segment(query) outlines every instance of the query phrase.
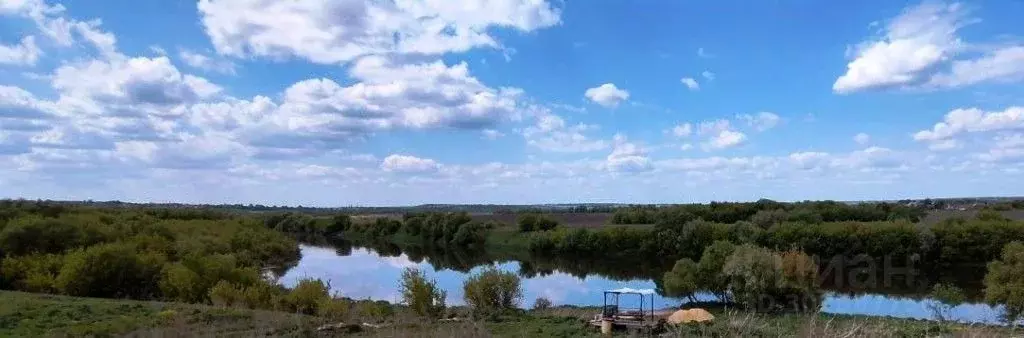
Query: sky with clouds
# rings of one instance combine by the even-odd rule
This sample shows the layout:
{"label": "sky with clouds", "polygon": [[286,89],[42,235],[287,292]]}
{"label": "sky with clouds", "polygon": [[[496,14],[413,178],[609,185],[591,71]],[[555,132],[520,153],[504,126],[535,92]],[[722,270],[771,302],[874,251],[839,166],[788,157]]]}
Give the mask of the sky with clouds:
{"label": "sky with clouds", "polygon": [[0,197],[216,203],[252,203],[326,206],[438,203],[695,202],[722,200],[886,199],[965,196],[1021,195],[1024,173],[1024,2],[1013,0],[962,2],[863,1],[847,4],[783,0],[732,4],[709,1],[660,1],[640,4],[628,1],[492,0],[278,1],[246,0],[58,2],[53,0],[0,0]]}

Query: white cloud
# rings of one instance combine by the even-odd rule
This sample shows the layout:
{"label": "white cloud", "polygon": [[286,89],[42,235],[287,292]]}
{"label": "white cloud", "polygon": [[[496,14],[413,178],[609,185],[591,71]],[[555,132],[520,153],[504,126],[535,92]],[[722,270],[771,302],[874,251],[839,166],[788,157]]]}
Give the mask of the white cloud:
{"label": "white cloud", "polygon": [[36,44],[34,36],[25,36],[17,45],[6,45],[0,44],[0,64],[15,65],[35,65],[42,53],[42,52]]}
{"label": "white cloud", "polygon": [[716,79],[716,74],[712,72],[708,71],[704,71],[701,73],[702,77],[703,77],[709,81],[712,81]]}
{"label": "white cloud", "polygon": [[854,59],[847,65],[848,71],[836,80],[832,89],[839,94],[874,88],[912,85],[921,82],[931,68],[950,59],[963,44],[956,34],[957,30],[967,23],[964,8],[958,4],[949,5],[936,2],[927,1],[919,5],[909,8],[888,23],[884,30],[884,35],[876,40],[864,42],[854,48]]}
{"label": "white cloud", "polygon": [[711,58],[715,56],[713,55],[708,52],[702,47],[701,47],[697,49],[696,53],[699,57],[704,58]]}
{"label": "white cloud", "polygon": [[679,137],[687,137],[691,135],[693,131],[693,126],[689,123],[683,123],[672,128],[671,131],[672,135]]}
{"label": "white cloud", "polygon": [[583,133],[596,127],[580,124],[570,126],[559,116],[552,114],[541,114],[534,125],[523,129],[523,135],[529,145],[550,152],[591,152],[607,148],[608,144],[604,141],[590,138]]}
{"label": "white cloud", "polygon": [[923,130],[914,134],[913,138],[918,141],[942,141],[966,133],[984,132],[1024,128],[1024,107],[1013,106],[1002,111],[986,112],[976,108],[956,109],[946,114],[943,121],[935,124],[931,130]]}
{"label": "white cloud", "polygon": [[52,86],[64,94],[78,98],[106,102],[117,102],[131,104],[144,104],[165,105],[191,102],[210,97],[220,92],[221,88],[202,78],[180,73],[167,57],[153,58],[141,57],[126,59],[119,58],[108,61],[97,60],[81,63],[61,66],[54,73]]}
{"label": "white cloud", "polygon": [[344,87],[329,79],[309,79],[294,84],[285,91],[284,101],[278,114],[268,120],[283,132],[303,134],[359,135],[368,131],[398,128],[423,128],[446,127],[473,129],[486,129],[500,122],[520,119],[518,99],[522,91],[515,88],[494,89],[486,86],[471,75],[465,62],[450,67],[439,61],[430,63],[397,65],[382,57],[366,57],[355,62],[350,70],[350,77],[361,81]]}
{"label": "white cloud", "polygon": [[931,78],[926,85],[936,87],[960,87],[988,81],[999,81],[1006,82],[1024,79],[1024,46],[1010,46],[993,51],[980,58],[972,60],[962,60],[954,61],[949,72],[937,74]]}
{"label": "white cloud", "polygon": [[630,94],[626,90],[617,88],[615,84],[611,83],[606,83],[599,86],[587,89],[585,92],[585,97],[596,103],[605,107],[615,107],[622,101],[628,100]]}
{"label": "white cloud", "polygon": [[400,173],[428,173],[437,171],[441,167],[439,163],[431,159],[426,159],[408,155],[393,154],[386,157],[381,163],[381,167],[384,171]]}
{"label": "white cloud", "polygon": [[189,66],[203,70],[217,72],[227,74],[235,74],[236,70],[235,71],[236,66],[233,62],[226,60],[221,60],[199,53],[184,49],[179,52],[179,57]]}
{"label": "white cloud", "polygon": [[504,134],[497,130],[491,129],[484,129],[486,130],[482,130],[483,135],[485,139],[491,140],[495,140],[496,139],[504,136]]}
{"label": "white cloud", "polygon": [[[1019,45],[997,46],[976,45],[965,42],[957,34],[961,27],[980,21],[967,16],[967,10],[959,3],[948,4],[936,1],[927,1],[909,8],[888,23],[884,30],[884,35],[873,41],[865,41],[851,50],[855,57],[848,65],[848,71],[833,83],[833,92],[846,93],[877,88],[913,88],[932,89],[961,87],[986,82],[1009,82],[1024,79],[1024,46]],[[984,51],[980,57],[972,51]]]}
{"label": "white cloud", "polygon": [[870,136],[867,134],[862,132],[855,135],[853,139],[856,143],[862,145],[866,144],[871,141],[870,140]]}
{"label": "white cloud", "polygon": [[698,134],[703,135],[716,134],[722,131],[728,130],[731,128],[731,124],[728,120],[722,119],[717,119],[719,120],[705,121],[701,122],[698,126]]}
{"label": "white cloud", "polygon": [[625,136],[618,134],[614,136],[614,146],[611,154],[607,156],[605,165],[608,170],[616,172],[634,172],[647,171],[652,169],[652,165],[650,160],[647,156],[647,151],[643,148],[635,143],[629,142]]}
{"label": "white cloud", "polygon": [[737,118],[744,121],[751,127],[758,131],[765,131],[774,128],[782,120],[779,116],[770,112],[760,112],[754,115],[748,114],[741,114],[737,115]]}
{"label": "white cloud", "polygon": [[740,144],[746,140],[746,135],[741,132],[730,130],[721,130],[707,140],[702,144],[702,148],[706,151],[726,149]]}
{"label": "white cloud", "polygon": [[398,53],[438,55],[450,52],[462,52],[477,47],[501,47],[500,43],[488,31],[494,28],[505,28],[528,32],[560,24],[561,10],[542,0],[515,0],[491,1],[475,0],[467,2],[421,1],[380,2],[311,0],[269,2],[254,0],[200,0],[198,4],[201,21],[217,52],[224,55],[241,56],[254,55],[274,58],[299,57],[318,63],[333,63],[346,62],[365,55]]}
{"label": "white cloud", "polygon": [[696,80],[692,78],[688,77],[685,77],[680,80],[688,89],[695,91],[700,89],[700,87]]}
{"label": "white cloud", "polygon": [[954,139],[946,139],[942,140],[934,141],[929,144],[929,149],[936,151],[944,151],[948,150],[957,149],[962,146],[960,142]]}

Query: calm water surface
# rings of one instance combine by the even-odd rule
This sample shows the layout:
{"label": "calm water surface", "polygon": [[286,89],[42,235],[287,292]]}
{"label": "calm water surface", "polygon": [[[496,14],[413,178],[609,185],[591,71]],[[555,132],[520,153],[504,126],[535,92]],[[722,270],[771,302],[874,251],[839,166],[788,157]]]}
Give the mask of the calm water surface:
{"label": "calm water surface", "polygon": [[[399,302],[398,283],[402,270],[407,267],[418,267],[447,291],[448,303],[454,305],[463,304],[462,283],[470,274],[446,269],[436,270],[429,262],[429,257],[418,264],[403,254],[393,257],[384,257],[369,249],[355,248],[348,255],[341,255],[333,248],[302,245],[302,258],[297,265],[280,277],[280,282],[287,286],[292,286],[299,280],[305,278],[318,278],[329,281],[332,291],[351,298],[381,300]],[[522,284],[524,291],[524,305],[530,306],[537,297],[546,297],[555,304],[581,305],[602,305],[602,291],[621,287],[640,288],[655,288],[655,283],[649,279],[619,281],[592,275],[581,278],[557,271],[548,275],[524,278]],[[914,299],[882,294],[870,294],[848,295],[828,292],[822,307],[823,312],[837,314],[858,314],[920,319],[934,319],[934,315],[928,306],[930,299]],[[955,307],[951,312],[951,318],[960,322],[999,323],[999,309],[983,304],[968,303]],[[665,308],[678,306],[681,300],[657,296],[656,307]],[[519,272],[519,262],[509,262],[496,265],[500,270]],[[475,273],[484,267],[476,267],[469,273]]]}

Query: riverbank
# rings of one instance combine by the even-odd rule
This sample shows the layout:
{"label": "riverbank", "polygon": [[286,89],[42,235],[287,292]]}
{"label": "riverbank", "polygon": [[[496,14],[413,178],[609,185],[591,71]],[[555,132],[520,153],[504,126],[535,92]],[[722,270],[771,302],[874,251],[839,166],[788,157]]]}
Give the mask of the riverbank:
{"label": "riverbank", "polygon": [[[319,317],[280,312],[167,302],[155,302],[75,297],[0,291],[0,336],[193,336],[202,335],[225,336],[359,336],[480,337],[485,336],[508,337],[573,337],[598,336],[598,329],[587,325],[586,320],[599,311],[597,307],[559,307],[515,313],[477,321],[467,319],[464,308],[449,308],[450,315],[461,319],[427,322],[408,314],[403,306],[389,305],[393,310],[387,318],[378,320],[355,313],[345,320],[349,323],[372,322],[371,326],[346,327],[346,332],[318,330],[322,325],[334,322]],[[830,315],[761,315],[712,309],[716,319],[710,324],[693,324],[669,328],[666,333],[670,336],[738,337],[897,337],[962,336],[979,337],[1020,335],[1023,331],[1005,327],[955,324],[879,317]],[[628,335],[623,330],[617,335]]]}

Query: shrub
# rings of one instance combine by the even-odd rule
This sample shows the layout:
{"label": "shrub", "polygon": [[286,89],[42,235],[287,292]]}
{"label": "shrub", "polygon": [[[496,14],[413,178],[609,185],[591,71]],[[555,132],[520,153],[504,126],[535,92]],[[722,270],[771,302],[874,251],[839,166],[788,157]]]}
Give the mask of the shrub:
{"label": "shrub", "polygon": [[207,291],[199,274],[180,263],[172,263],[164,267],[158,285],[165,298],[178,301],[194,303],[203,302],[207,295]]}
{"label": "shrub", "polygon": [[694,302],[694,294],[699,291],[698,284],[698,265],[689,258],[684,258],[676,261],[672,269],[663,275],[663,279],[664,289],[667,296],[680,297],[685,297]]}
{"label": "shrub", "polygon": [[33,253],[60,253],[70,249],[102,242],[105,236],[96,227],[87,220],[69,217],[63,217],[58,219],[50,218],[43,219],[35,218],[20,219],[7,224],[0,233],[0,253],[9,256],[23,255]]}
{"label": "shrub", "polygon": [[133,246],[118,243],[98,245],[74,251],[68,255],[55,281],[56,287],[63,293],[75,296],[147,299],[151,298],[157,294],[156,286],[164,263],[164,257],[152,254],[138,254]]}
{"label": "shrub", "polygon": [[240,305],[244,301],[243,291],[231,283],[225,280],[221,280],[212,287],[209,292],[209,297],[214,305],[223,306],[227,306]]}
{"label": "shrub", "polygon": [[32,292],[53,293],[58,292],[55,285],[55,280],[63,265],[64,257],[56,254],[37,254],[34,255],[4,258],[0,263],[0,289],[12,289]]}
{"label": "shrub", "polygon": [[521,300],[523,293],[519,277],[515,273],[500,271],[493,267],[489,267],[473,275],[464,282],[463,286],[465,301],[476,314],[488,315],[501,313],[515,308]]}
{"label": "shrub", "polygon": [[286,297],[287,306],[290,311],[309,315],[313,315],[317,313],[319,305],[326,299],[330,299],[329,288],[329,284],[317,279],[304,279],[299,281],[295,287],[290,291]]}
{"label": "shrub", "polygon": [[1001,258],[988,264],[988,270],[984,280],[985,287],[984,291],[986,301],[993,305],[1000,304],[1005,306],[1005,317],[1008,322],[1015,322],[1024,315],[1024,274],[1020,273],[1024,270],[1024,243],[1014,242],[1005,246],[1002,252]]}
{"label": "shrub", "polygon": [[534,310],[545,310],[551,308],[553,304],[550,300],[544,297],[538,297],[535,301],[533,307]]}
{"label": "shrub", "polygon": [[269,310],[274,309],[278,306],[278,301],[282,296],[283,290],[265,281],[260,281],[244,288],[242,295],[242,299],[246,307],[250,308],[263,309]]}
{"label": "shrub", "polygon": [[344,231],[348,231],[351,226],[352,222],[350,216],[346,214],[341,214],[333,216],[330,224],[326,227],[325,232],[326,235],[332,235]]}
{"label": "shrub", "polygon": [[433,318],[438,318],[444,313],[445,305],[446,292],[440,289],[433,280],[427,280],[425,274],[420,270],[412,268],[406,268],[402,273],[400,285],[400,291],[402,294],[403,303],[410,307],[410,309],[418,315]]}
{"label": "shrub", "polygon": [[530,232],[535,230],[539,216],[536,214],[530,213],[525,214],[517,216],[517,222],[520,232]]}
{"label": "shrub", "polygon": [[332,321],[339,321],[345,318],[349,311],[349,302],[343,299],[325,298],[320,301],[317,310],[317,315]]}

